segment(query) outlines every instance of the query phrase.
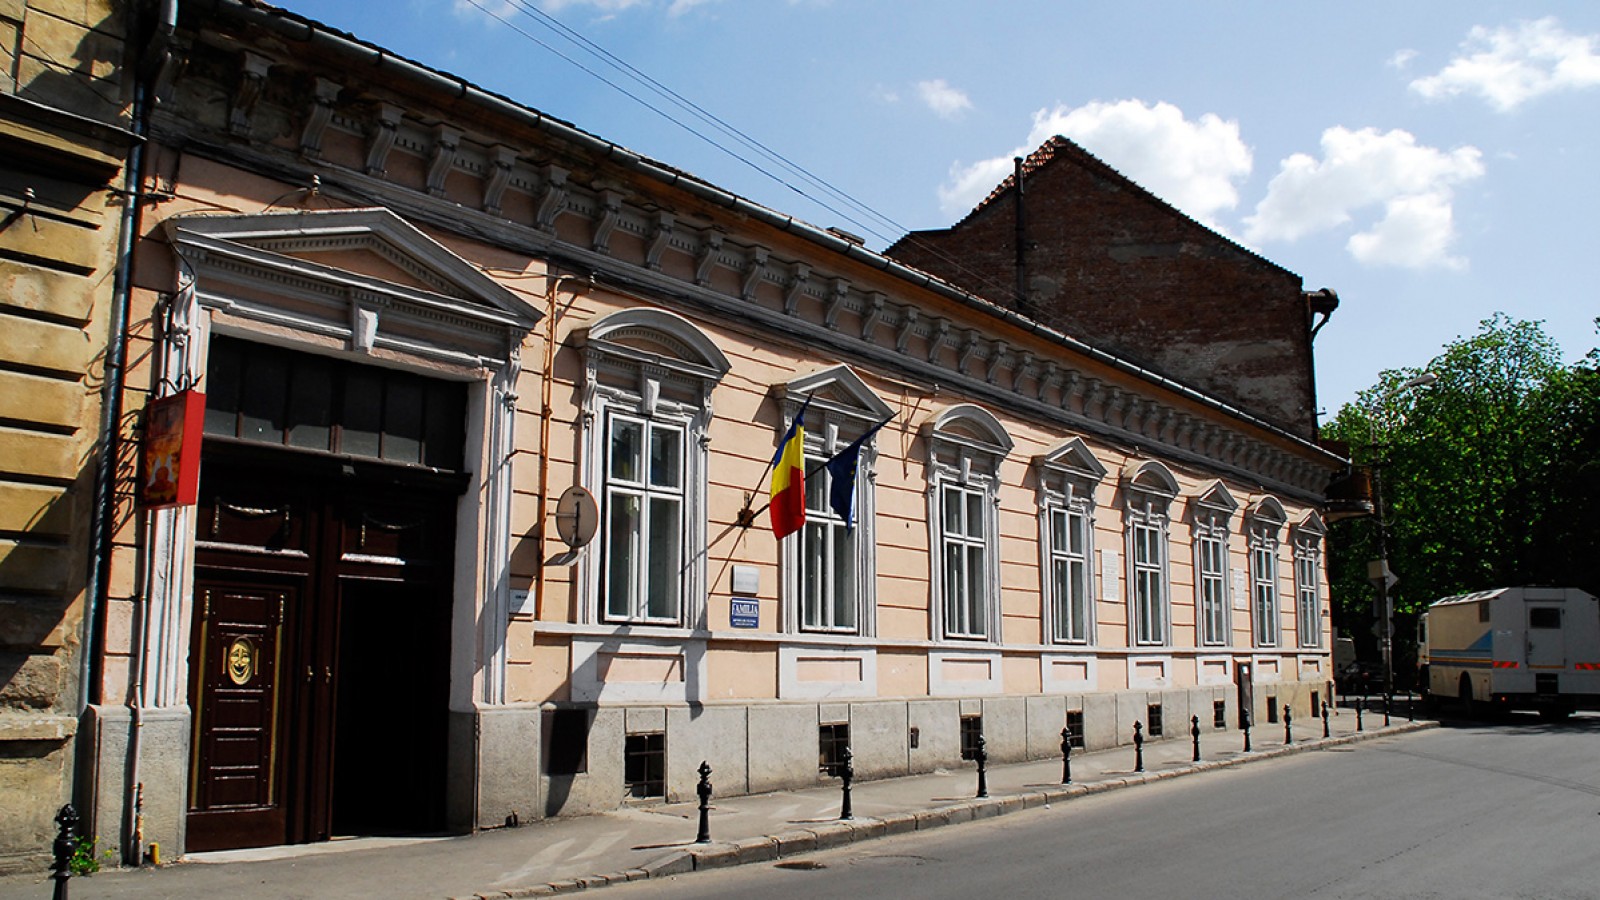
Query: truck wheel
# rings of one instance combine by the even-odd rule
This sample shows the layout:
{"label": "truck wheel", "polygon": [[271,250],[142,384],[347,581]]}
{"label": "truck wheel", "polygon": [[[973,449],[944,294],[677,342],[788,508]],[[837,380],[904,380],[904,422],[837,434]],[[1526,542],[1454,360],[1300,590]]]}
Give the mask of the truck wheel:
{"label": "truck wheel", "polygon": [[1467,674],[1463,674],[1460,679],[1458,694],[1463,714],[1469,717],[1475,717],[1479,711],[1477,705],[1474,701],[1471,680]]}

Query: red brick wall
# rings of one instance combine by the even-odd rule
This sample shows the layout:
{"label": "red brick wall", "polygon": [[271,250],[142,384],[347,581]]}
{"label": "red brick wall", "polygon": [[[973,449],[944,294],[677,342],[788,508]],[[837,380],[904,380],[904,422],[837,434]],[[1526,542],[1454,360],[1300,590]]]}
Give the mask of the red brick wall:
{"label": "red brick wall", "polygon": [[1027,306],[1015,303],[1015,190],[1000,192],[952,229],[912,233],[887,250],[888,255],[990,299],[1018,309],[1067,334],[1163,373],[1301,436],[1312,437],[1315,426],[1308,315],[1300,278],[1228,241],[1159,200],[1073,145],[1060,141],[1040,152],[1053,155],[1025,178],[1028,288]]}

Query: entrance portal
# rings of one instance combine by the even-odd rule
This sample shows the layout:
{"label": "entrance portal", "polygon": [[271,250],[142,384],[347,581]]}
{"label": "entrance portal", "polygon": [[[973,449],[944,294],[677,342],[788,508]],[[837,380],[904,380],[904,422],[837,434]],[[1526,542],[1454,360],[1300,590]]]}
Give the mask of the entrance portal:
{"label": "entrance portal", "polygon": [[444,823],[453,520],[459,485],[435,475],[280,451],[208,444],[198,516],[191,692],[195,728],[186,847],[194,851],[325,840],[335,834],[385,834],[439,831]]}

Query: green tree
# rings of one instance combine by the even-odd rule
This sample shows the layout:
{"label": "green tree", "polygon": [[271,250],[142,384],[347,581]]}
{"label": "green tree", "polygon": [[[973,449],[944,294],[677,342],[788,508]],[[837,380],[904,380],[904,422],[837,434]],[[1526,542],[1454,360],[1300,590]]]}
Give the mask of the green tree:
{"label": "green tree", "polygon": [[[1324,429],[1325,436],[1349,443],[1355,464],[1374,467],[1381,485],[1388,560],[1400,580],[1392,594],[1397,612],[1397,641],[1407,643],[1415,614],[1434,599],[1466,591],[1529,583],[1593,584],[1596,537],[1583,514],[1585,495],[1592,511],[1600,447],[1600,379],[1593,365],[1563,368],[1558,347],[1537,322],[1519,321],[1499,314],[1481,323],[1477,334],[1457,339],[1423,368],[1387,371]],[[1374,591],[1366,577],[1366,562],[1379,557],[1377,519],[1371,517],[1341,521],[1330,532],[1330,578],[1335,609],[1360,646],[1373,647],[1368,628]],[[1589,575],[1584,579],[1572,556],[1587,540]],[[1407,389],[1407,384],[1425,371],[1437,377],[1429,386]]]}

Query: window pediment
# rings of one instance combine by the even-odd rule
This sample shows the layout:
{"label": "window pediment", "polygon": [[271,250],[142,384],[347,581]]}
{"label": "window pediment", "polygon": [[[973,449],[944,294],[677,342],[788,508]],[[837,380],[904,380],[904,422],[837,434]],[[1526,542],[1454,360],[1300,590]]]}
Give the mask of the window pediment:
{"label": "window pediment", "polygon": [[692,323],[675,313],[653,308],[632,308],[618,311],[605,316],[575,335],[575,343],[588,351],[632,360],[641,365],[648,364],[714,381],[718,380],[731,369],[731,363],[711,339]]}
{"label": "window pediment", "polygon": [[1008,454],[1014,446],[1014,442],[996,417],[984,409],[972,404],[959,404],[942,411],[924,426],[925,436],[934,444],[946,442],[976,450],[993,457],[996,462]]}
{"label": "window pediment", "polygon": [[1149,495],[1168,501],[1176,497],[1180,490],[1176,477],[1168,467],[1159,461],[1134,459],[1125,465],[1122,472],[1122,482],[1125,490]]}
{"label": "window pediment", "polygon": [[893,409],[884,401],[847,365],[838,364],[792,378],[781,386],[783,403],[797,408],[806,396],[812,399],[812,410],[823,410],[862,420],[863,424],[874,424],[893,416]]}

